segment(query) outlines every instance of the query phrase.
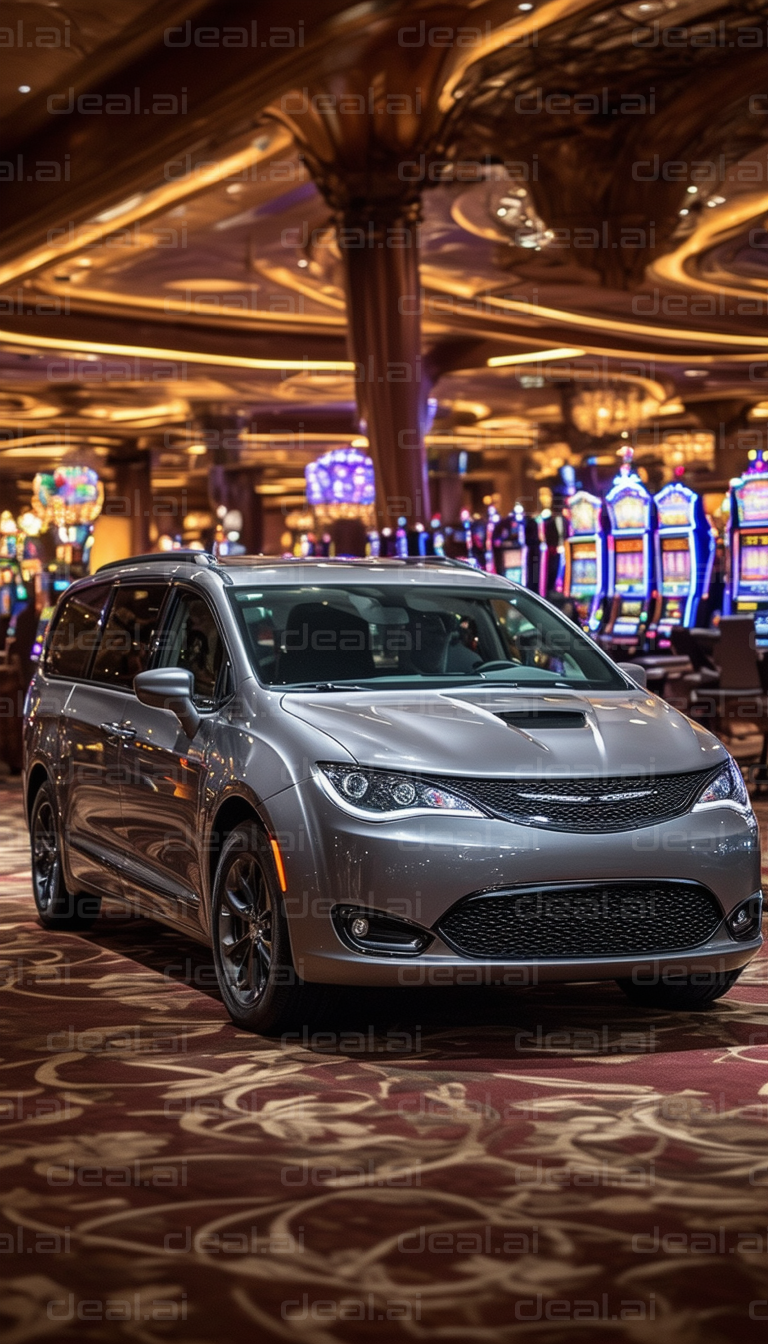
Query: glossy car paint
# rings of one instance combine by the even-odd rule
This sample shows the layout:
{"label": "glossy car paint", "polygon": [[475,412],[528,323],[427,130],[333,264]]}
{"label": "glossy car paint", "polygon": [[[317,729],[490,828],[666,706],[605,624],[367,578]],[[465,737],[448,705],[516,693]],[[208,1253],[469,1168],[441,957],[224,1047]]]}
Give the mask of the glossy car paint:
{"label": "glossy car paint", "polygon": [[[678,773],[728,761],[727,752],[715,737],[627,679],[625,690],[603,693],[476,686],[449,690],[312,692],[261,686],[254,675],[226,590],[238,586],[366,582],[505,589],[515,586],[459,568],[405,567],[393,563],[288,562],[230,567],[159,558],[156,565],[126,563],[113,578],[165,579],[206,593],[218,618],[231,665],[232,698],[206,714],[191,741],[173,712],[142,705],[132,692],[51,678],[39,667],[28,693],[25,738],[25,783],[28,797],[43,769],[54,782],[65,843],[65,874],[69,888],[117,895],[162,921],[208,943],[212,873],[223,814],[237,800],[250,806],[280,846],[288,885],[284,898],[295,967],[309,981],[380,985],[591,980],[659,970],[734,969],[753,957],[761,941],[735,942],[722,925],[712,941],[690,953],[634,958],[485,963],[457,955],[437,937],[418,958],[359,954],[341,942],[329,912],[339,902],[400,914],[429,929],[459,898],[479,891],[536,884],[630,878],[699,880],[715,894],[725,915],[760,888],[759,844],[754,817],[729,803],[711,805],[666,822],[617,833],[557,831],[482,817],[434,814],[382,820],[355,817],[334,802],[318,777],[318,761],[466,777],[616,775],[637,772]],[[541,731],[509,726],[496,716],[500,710],[554,707],[583,711],[584,727]],[[111,736],[103,724],[114,724],[123,734]]]}

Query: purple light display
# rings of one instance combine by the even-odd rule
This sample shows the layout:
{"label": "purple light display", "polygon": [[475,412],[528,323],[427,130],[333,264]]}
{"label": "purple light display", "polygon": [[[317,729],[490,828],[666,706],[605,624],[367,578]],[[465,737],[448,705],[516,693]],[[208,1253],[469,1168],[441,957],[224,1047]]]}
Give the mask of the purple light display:
{"label": "purple light display", "polygon": [[306,490],[308,503],[314,507],[325,507],[340,506],[344,511],[369,508],[375,502],[375,484],[373,463],[370,457],[355,448],[333,450],[305,467]]}

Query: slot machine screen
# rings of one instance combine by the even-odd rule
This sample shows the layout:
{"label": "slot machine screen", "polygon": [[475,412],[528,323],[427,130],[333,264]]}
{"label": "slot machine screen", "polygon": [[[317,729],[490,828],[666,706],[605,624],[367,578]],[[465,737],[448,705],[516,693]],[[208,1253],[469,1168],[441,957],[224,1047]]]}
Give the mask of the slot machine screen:
{"label": "slot machine screen", "polygon": [[624,600],[621,604],[619,615],[613,626],[613,633],[619,636],[635,634],[638,625],[643,618],[643,600]]}
{"label": "slot machine screen", "polygon": [[597,557],[595,545],[587,543],[576,543],[572,545],[571,560],[571,572],[570,589],[572,595],[577,596],[594,593],[597,585]]}
{"label": "slot machine screen", "polygon": [[524,553],[522,547],[504,549],[502,553],[502,562],[504,577],[521,585],[524,583],[523,567]]}
{"label": "slot machine screen", "polygon": [[666,597],[685,596],[690,592],[691,576],[691,550],[687,537],[668,537],[661,540],[662,594]]}
{"label": "slot machine screen", "polygon": [[615,591],[623,596],[645,598],[647,585],[645,560],[644,537],[617,538],[615,542]]}
{"label": "slot machine screen", "polygon": [[739,597],[758,596],[768,596],[768,532],[757,532],[741,531],[739,539]]}
{"label": "slot machine screen", "polygon": [[3,585],[0,589],[0,616],[10,616],[12,608],[12,588],[8,585]]}
{"label": "slot machine screen", "polygon": [[683,604],[679,597],[669,597],[665,603],[661,620],[661,625],[674,625],[681,624],[683,619]]}

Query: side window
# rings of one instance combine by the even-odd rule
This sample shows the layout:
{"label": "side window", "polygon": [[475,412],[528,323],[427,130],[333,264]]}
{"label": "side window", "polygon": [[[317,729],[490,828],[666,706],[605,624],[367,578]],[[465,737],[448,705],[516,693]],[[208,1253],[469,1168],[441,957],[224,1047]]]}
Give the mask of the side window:
{"label": "side window", "polygon": [[64,598],[63,605],[52,632],[45,660],[45,671],[53,675],[77,679],[85,676],[98,637],[99,621],[110,590],[109,584],[100,584],[70,593]]}
{"label": "side window", "polygon": [[92,680],[131,689],[134,676],[147,668],[151,644],[168,586],[159,582],[141,585],[119,585],[116,590],[96,656],[92,673]]}
{"label": "side window", "polygon": [[215,704],[218,683],[225,658],[225,649],[211,609],[206,601],[195,593],[182,591],[171,616],[169,625],[162,638],[157,664],[161,667],[180,667],[192,672],[194,679],[194,698],[202,704]]}

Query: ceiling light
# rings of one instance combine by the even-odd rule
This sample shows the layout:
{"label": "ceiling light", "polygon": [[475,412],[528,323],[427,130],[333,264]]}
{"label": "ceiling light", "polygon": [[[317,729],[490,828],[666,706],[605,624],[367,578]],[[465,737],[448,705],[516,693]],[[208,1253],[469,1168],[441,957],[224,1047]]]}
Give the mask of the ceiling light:
{"label": "ceiling light", "polygon": [[523,2],[518,4],[518,9],[522,11],[529,11],[533,9],[533,3],[530,3],[530,0],[523,0]]}
{"label": "ceiling light", "polygon": [[306,258],[300,258],[297,263],[298,267],[303,269],[308,267],[309,264]]}
{"label": "ceiling light", "polygon": [[684,376],[691,378],[705,377],[709,374],[707,370],[697,369],[686,369],[684,372]]}
{"label": "ceiling light", "polygon": [[233,195],[237,195],[241,193],[243,189],[242,184],[235,183],[227,186],[225,190],[227,194]]}
{"label": "ceiling light", "polygon": [[689,210],[686,208],[684,208],[679,211],[679,215],[682,216],[686,216],[689,214]]}
{"label": "ceiling light", "polygon": [[488,367],[502,367],[510,365],[532,363],[582,357],[585,352],[581,348],[561,347],[519,354],[503,355],[489,358],[487,362]]}
{"label": "ceiling light", "polygon": [[688,194],[697,194],[698,188],[692,185],[686,188]]}
{"label": "ceiling light", "polygon": [[23,94],[27,94],[31,91],[31,87],[27,84],[23,84],[18,87],[18,91]]}

